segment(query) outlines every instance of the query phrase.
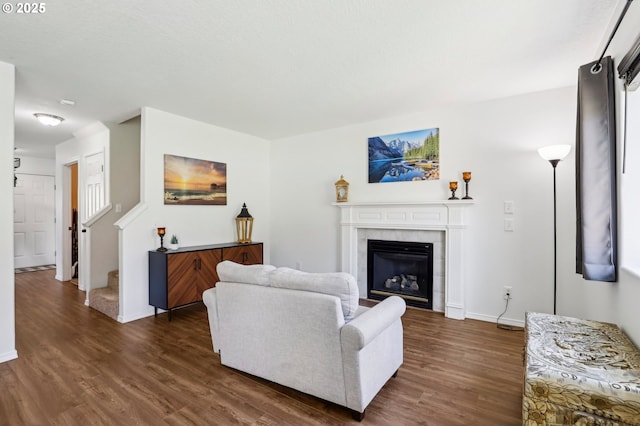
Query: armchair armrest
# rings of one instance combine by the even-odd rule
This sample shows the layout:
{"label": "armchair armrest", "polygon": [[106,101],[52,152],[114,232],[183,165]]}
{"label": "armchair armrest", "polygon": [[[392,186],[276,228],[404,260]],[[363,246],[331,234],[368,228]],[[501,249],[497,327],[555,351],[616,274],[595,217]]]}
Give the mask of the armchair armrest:
{"label": "armchair armrest", "polygon": [[207,308],[209,322],[212,341],[214,352],[219,353],[220,351],[220,344],[219,340],[220,332],[220,327],[218,313],[216,288],[211,288],[204,291],[202,295],[203,302]]}
{"label": "armchair armrest", "polygon": [[341,330],[341,338],[343,347],[357,351],[363,348],[403,315],[406,309],[406,304],[403,299],[397,296],[390,296],[381,302],[343,326]]}

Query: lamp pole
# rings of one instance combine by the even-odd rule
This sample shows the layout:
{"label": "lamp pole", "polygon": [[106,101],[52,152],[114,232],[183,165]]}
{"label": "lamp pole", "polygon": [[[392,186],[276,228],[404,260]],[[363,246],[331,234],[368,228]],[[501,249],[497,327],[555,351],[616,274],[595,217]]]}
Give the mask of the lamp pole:
{"label": "lamp pole", "polygon": [[557,287],[557,205],[556,182],[556,168],[559,162],[569,154],[571,147],[570,145],[553,145],[538,149],[539,155],[550,163],[553,169],[553,250],[554,263],[553,294],[553,314],[556,315]]}
{"label": "lamp pole", "polygon": [[556,312],[557,288],[557,206],[556,183],[556,167],[560,160],[558,159],[549,160],[553,168],[553,231],[554,249],[553,253],[554,259],[554,292],[553,313],[555,316]]}

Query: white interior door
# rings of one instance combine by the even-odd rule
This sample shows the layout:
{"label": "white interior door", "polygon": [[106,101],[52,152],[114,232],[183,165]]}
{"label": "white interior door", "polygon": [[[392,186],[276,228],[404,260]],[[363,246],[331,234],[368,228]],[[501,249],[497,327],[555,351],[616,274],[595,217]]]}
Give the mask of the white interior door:
{"label": "white interior door", "polygon": [[80,223],[78,269],[78,288],[81,290],[86,290],[90,281],[91,271],[90,258],[91,260],[91,248],[89,236],[84,224],[90,220],[97,212],[103,208],[106,202],[105,185],[105,155],[103,151],[93,154],[84,157],[84,165],[81,164],[78,170],[79,174],[79,181],[81,184],[81,191],[79,215],[81,219]]}
{"label": "white interior door", "polygon": [[41,175],[16,174],[18,179],[14,191],[14,251],[16,268],[46,265],[55,263],[55,210],[54,177]]}
{"label": "white interior door", "polygon": [[84,200],[83,223],[89,219],[105,205],[105,188],[104,165],[104,153],[100,152],[86,157],[86,169],[84,179]]}

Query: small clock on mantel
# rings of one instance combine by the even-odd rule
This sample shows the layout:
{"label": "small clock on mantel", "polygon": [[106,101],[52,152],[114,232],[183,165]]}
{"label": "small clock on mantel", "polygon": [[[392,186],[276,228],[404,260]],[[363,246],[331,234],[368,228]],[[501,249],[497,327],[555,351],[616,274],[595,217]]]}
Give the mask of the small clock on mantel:
{"label": "small clock on mantel", "polygon": [[340,178],[341,179],[336,182],[335,181],[336,197],[336,201],[339,202],[347,202],[348,200],[348,194],[349,184],[344,178],[342,174]]}

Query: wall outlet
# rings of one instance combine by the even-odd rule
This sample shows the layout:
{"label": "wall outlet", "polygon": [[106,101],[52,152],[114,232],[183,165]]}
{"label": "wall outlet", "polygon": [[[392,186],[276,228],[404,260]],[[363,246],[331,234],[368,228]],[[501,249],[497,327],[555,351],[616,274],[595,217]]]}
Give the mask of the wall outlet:
{"label": "wall outlet", "polygon": [[508,300],[512,299],[512,287],[510,286],[504,286],[503,289],[503,298],[504,300]]}

